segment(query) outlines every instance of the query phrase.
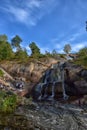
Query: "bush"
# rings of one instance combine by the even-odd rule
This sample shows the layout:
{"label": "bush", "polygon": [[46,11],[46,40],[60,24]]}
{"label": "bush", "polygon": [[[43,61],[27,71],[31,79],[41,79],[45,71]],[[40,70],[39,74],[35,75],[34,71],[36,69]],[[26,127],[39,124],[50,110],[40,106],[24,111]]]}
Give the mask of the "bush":
{"label": "bush", "polygon": [[78,57],[75,62],[77,64],[79,64],[86,68],[87,68],[87,47],[83,47],[85,48],[80,49],[78,53]]}
{"label": "bush", "polygon": [[0,77],[3,77],[4,75],[3,71],[0,69]]}
{"label": "bush", "polygon": [[2,91],[0,93],[0,112],[3,113],[10,113],[14,112],[17,105],[17,96],[14,94],[9,94],[9,96],[6,92]]}
{"label": "bush", "polygon": [[65,55],[63,54],[59,54],[60,58],[65,58]]}

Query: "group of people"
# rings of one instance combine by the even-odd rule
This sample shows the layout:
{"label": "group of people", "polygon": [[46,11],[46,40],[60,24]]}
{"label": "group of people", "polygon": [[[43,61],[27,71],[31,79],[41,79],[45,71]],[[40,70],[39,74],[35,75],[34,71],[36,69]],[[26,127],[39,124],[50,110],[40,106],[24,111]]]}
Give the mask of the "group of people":
{"label": "group of people", "polygon": [[19,89],[23,89],[24,85],[24,83],[22,82],[17,82],[16,84],[16,88]]}

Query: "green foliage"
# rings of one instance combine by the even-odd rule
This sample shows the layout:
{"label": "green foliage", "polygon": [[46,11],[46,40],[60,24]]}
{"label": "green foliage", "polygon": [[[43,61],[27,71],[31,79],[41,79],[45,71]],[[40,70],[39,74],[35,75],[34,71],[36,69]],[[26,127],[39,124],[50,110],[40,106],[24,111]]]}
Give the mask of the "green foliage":
{"label": "green foliage", "polygon": [[0,91],[0,112],[5,113],[11,113],[15,111],[17,104],[17,96],[13,94],[8,95],[6,92],[2,91]]}
{"label": "green foliage", "polygon": [[71,50],[71,48],[70,44],[66,44],[64,47],[64,52],[68,54]]}
{"label": "green foliage", "polygon": [[83,47],[85,48],[80,49],[78,53],[79,57],[83,57],[87,56],[87,47]]}
{"label": "green foliage", "polygon": [[11,46],[8,42],[0,41],[0,60],[8,59],[12,58],[13,54],[13,52]]}
{"label": "green foliage", "polygon": [[60,58],[65,58],[65,55],[63,54],[59,54]]}
{"label": "green foliage", "polygon": [[31,55],[34,59],[35,58],[39,57],[41,53],[40,54],[40,50],[39,47],[35,44],[37,43],[33,42],[29,44],[29,46],[31,50]]}
{"label": "green foliage", "polygon": [[87,69],[87,56],[86,56],[82,59],[82,63]]}
{"label": "green foliage", "polygon": [[54,49],[52,52],[52,57],[56,59],[60,58],[59,57],[59,56],[58,52]]}
{"label": "green foliage", "polygon": [[45,51],[45,56],[50,57],[52,57],[52,55],[49,51]]}
{"label": "green foliage", "polygon": [[7,42],[8,38],[5,34],[1,35],[0,36],[0,41],[2,41]]}
{"label": "green foliage", "polygon": [[28,55],[26,49],[22,50],[24,49],[22,49],[18,50],[15,54],[15,58],[18,59],[23,60],[23,61],[27,59],[28,57]]}
{"label": "green foliage", "polygon": [[74,62],[81,65],[82,65],[87,68],[87,47],[83,47],[85,48],[80,49],[78,53],[78,57],[76,61]]}
{"label": "green foliage", "polygon": [[11,43],[12,47],[18,49],[16,50],[20,49],[20,44],[22,41],[22,40],[17,34],[16,36],[12,38]]}
{"label": "green foliage", "polygon": [[52,55],[57,55],[58,54],[56,50],[54,49],[53,48]]}
{"label": "green foliage", "polygon": [[44,57],[49,57],[47,58],[51,57],[57,59],[59,58],[59,55],[55,49],[51,52],[47,51],[45,51]]}
{"label": "green foliage", "polygon": [[0,69],[0,77],[3,77],[4,75],[3,71]]}

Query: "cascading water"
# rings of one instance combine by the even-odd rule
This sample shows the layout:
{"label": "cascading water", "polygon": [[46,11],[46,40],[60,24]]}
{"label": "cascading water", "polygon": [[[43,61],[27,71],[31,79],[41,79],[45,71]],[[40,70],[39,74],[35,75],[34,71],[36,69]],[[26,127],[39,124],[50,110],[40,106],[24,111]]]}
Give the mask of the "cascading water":
{"label": "cascading water", "polygon": [[49,81],[49,76],[51,71],[49,70],[47,70],[45,74],[44,84],[45,83],[46,85]]}
{"label": "cascading water", "polygon": [[42,98],[42,90],[44,83],[42,83],[38,85],[40,88],[39,87],[40,91],[40,97],[39,95],[38,100],[41,100]]}
{"label": "cascading water", "polygon": [[[40,86],[39,89],[40,87],[39,91],[40,95],[38,99],[40,100],[43,99],[49,98],[54,99],[55,95],[55,84],[61,82],[62,86],[63,95],[63,99],[66,100],[68,99],[68,95],[66,94],[64,80],[64,63],[60,63],[52,65],[50,69],[46,71],[46,72],[43,77],[44,77],[44,78],[43,82],[38,85]],[[49,96],[48,94],[49,84],[52,84],[51,89],[51,95]],[[42,90],[44,90],[44,94],[42,94]]]}
{"label": "cascading water", "polygon": [[52,96],[50,97],[54,98],[55,94],[55,89],[54,91],[55,87],[55,82],[53,82],[52,89]]}
{"label": "cascading water", "polygon": [[66,100],[68,99],[68,95],[66,94],[64,81],[64,68],[62,68],[62,73],[61,71],[62,75],[62,83],[63,95],[63,99]]}

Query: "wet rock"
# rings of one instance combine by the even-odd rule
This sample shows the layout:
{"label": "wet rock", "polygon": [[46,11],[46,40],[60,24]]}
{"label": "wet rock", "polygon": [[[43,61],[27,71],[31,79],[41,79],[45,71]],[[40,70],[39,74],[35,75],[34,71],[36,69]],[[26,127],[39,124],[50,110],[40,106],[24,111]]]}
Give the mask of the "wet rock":
{"label": "wet rock", "polygon": [[87,69],[83,69],[77,74],[86,80],[87,82]]}
{"label": "wet rock", "polygon": [[85,80],[81,80],[79,81],[75,81],[74,83],[76,87],[79,94],[80,96],[80,94],[83,95],[87,94],[87,82]]}

